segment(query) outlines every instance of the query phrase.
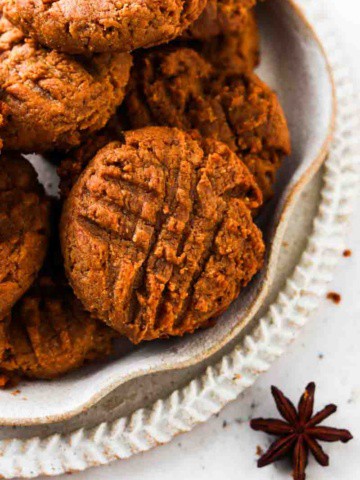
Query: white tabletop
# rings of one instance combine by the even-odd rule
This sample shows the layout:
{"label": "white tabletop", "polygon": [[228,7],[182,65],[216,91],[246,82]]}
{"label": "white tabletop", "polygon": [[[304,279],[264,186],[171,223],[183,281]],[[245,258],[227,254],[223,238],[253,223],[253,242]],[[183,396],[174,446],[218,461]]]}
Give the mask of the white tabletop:
{"label": "white tabletop", "polygon": [[[341,258],[334,280],[327,290],[340,293],[343,299],[338,306],[325,299],[319,309],[286,354],[242,396],[223,410],[221,414],[187,434],[177,437],[171,443],[144,454],[138,455],[126,461],[116,462],[108,466],[90,470],[84,473],[58,477],[60,479],[82,480],[86,479],[107,480],[129,479],[134,480],[193,480],[284,480],[289,478],[289,464],[281,462],[260,470],[256,468],[257,448],[267,449],[271,439],[265,434],[251,431],[248,418],[260,416],[277,416],[270,392],[270,385],[277,385],[296,402],[307,382],[314,380],[317,384],[316,408],[320,409],[328,403],[337,403],[339,411],[326,422],[330,425],[350,429],[356,439],[346,445],[340,443],[323,445],[330,456],[330,468],[321,468],[312,459],[307,470],[308,479],[356,480],[360,478],[360,253],[360,206],[358,202],[349,231],[347,246],[353,252],[350,258]],[[321,2],[332,17],[336,19],[355,81],[360,85],[360,4],[358,0],[312,0]]]}

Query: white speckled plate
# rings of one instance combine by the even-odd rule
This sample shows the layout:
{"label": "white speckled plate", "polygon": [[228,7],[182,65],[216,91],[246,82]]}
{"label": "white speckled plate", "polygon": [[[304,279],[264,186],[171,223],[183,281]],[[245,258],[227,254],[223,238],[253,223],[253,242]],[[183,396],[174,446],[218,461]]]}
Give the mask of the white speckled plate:
{"label": "white speckled plate", "polygon": [[[218,322],[214,328],[177,340],[153,342],[135,348],[125,341],[119,342],[117,355],[105,362],[84,368],[57,381],[22,383],[20,395],[14,396],[8,391],[0,391],[0,422],[4,425],[32,425],[63,421],[87,409],[117,387],[132,379],[146,376],[152,373],[179,369],[202,362],[235,339],[258,312],[264,303],[275,276],[282,239],[290,217],[297,214],[292,210],[296,200],[320,166],[327,153],[333,130],[335,105],[332,78],[323,50],[313,32],[300,13],[291,2],[283,0],[272,0],[259,6],[259,14],[263,43],[263,60],[259,73],[278,93],[287,116],[292,136],[293,154],[284,163],[279,176],[276,199],[267,208],[266,214],[261,217],[268,249],[268,257],[264,269]],[[52,183],[55,174],[36,157],[34,161],[44,181]]]}

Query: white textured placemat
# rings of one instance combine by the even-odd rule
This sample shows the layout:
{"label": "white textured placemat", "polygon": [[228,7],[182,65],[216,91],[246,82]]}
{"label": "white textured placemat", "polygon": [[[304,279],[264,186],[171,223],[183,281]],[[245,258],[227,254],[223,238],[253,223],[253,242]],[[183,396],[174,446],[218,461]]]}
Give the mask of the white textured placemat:
{"label": "white textured placemat", "polygon": [[90,430],[82,429],[68,435],[56,435],[43,439],[35,438],[27,440],[8,439],[0,442],[0,475],[8,479],[17,476],[33,477],[43,474],[53,475],[104,464],[116,459],[125,458],[171,440],[176,434],[188,431],[197,424],[205,421],[255,381],[285,349],[300,330],[325,293],[327,283],[331,280],[334,267],[344,247],[345,230],[344,225],[351,211],[358,178],[357,135],[360,126],[358,104],[348,73],[343,63],[338,41],[325,15],[314,0],[301,0],[301,4],[310,21],[314,25],[327,52],[337,88],[338,108],[337,126],[334,141],[327,161],[321,202],[312,235],[297,267],[285,287],[253,333],[249,336],[217,365],[208,368],[204,375],[194,380],[186,387],[171,394],[169,398],[156,402],[151,408],[138,410],[130,418],[123,418],[111,423],[104,423]]}

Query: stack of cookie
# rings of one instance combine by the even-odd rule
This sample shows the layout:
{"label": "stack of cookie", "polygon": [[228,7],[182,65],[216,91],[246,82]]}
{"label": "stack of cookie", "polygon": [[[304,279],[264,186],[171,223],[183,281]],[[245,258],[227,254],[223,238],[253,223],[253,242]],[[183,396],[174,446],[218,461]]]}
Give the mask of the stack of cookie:
{"label": "stack of cookie", "polygon": [[[259,60],[259,36],[253,8],[257,0],[119,0],[0,0],[0,139],[3,151],[0,162],[0,367],[4,384],[8,377],[53,378],[110,352],[113,338],[122,334],[134,343],[189,334],[213,324],[261,268],[265,250],[262,235],[254,220],[265,201],[269,200],[277,171],[291,147],[285,117],[276,95],[253,71]],[[60,200],[48,199],[24,153],[44,154],[44,161],[57,161],[60,180]],[[56,213],[60,204],[61,221]]]}

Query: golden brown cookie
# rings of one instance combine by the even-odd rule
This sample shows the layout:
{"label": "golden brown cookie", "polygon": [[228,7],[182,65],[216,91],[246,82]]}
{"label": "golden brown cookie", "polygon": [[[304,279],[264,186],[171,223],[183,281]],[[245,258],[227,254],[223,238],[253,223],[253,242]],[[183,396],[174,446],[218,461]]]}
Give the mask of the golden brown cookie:
{"label": "golden brown cookie", "polygon": [[276,173],[281,163],[282,158],[290,152],[290,138],[286,120],[276,94],[252,72],[219,71],[192,49],[173,46],[139,53],[136,58],[130,81],[130,87],[121,112],[131,128],[140,128],[151,125],[164,125],[188,130],[196,129],[204,136],[225,142],[243,160],[255,177],[261,187],[265,200],[271,196]]}
{"label": "golden brown cookie", "polygon": [[61,223],[61,238],[66,272],[76,294],[88,311],[137,343],[143,340],[182,335],[206,326],[224,311],[261,267],[264,251],[262,236],[252,219],[251,210],[261,204],[261,192],[247,168],[227,146],[211,139],[204,140],[197,134],[190,135],[177,129],[150,127],[141,130],[125,132],[123,141],[113,142],[100,150],[81,175],[65,203]]}
{"label": "golden brown cookie", "polygon": [[91,318],[68,286],[54,281],[51,277],[41,276],[35,284],[16,304],[9,315],[0,322],[0,372],[10,377],[15,376],[42,379],[50,379],[55,378],[79,367],[86,362],[106,356],[111,352],[112,340],[115,336],[115,332],[101,322]]}
{"label": "golden brown cookie", "polygon": [[207,0],[127,0],[60,0],[1,0],[4,5],[4,12],[10,20],[43,45],[61,51],[72,54],[79,54],[93,52],[104,52],[121,51],[126,52],[142,47],[148,47],[168,42],[179,35],[194,21],[198,18],[205,6]]}
{"label": "golden brown cookie", "polygon": [[49,229],[49,204],[42,188],[38,182],[36,172],[28,161],[20,156],[5,157],[1,155],[0,160],[0,291],[0,319],[10,310],[12,306],[31,285],[42,265],[45,255],[48,241]]}
{"label": "golden brown cookie", "polygon": [[247,22],[247,18],[250,10],[255,6],[257,0],[208,0],[206,7],[200,16],[189,28],[185,33],[185,37],[201,40],[207,40],[211,37],[220,35],[224,35],[242,32]]}
{"label": "golden brown cookie", "polygon": [[0,79],[1,99],[8,109],[8,120],[5,126],[0,127],[0,136],[4,142],[6,149],[27,152],[42,152],[53,149],[66,149],[79,145],[86,136],[102,128],[123,99],[131,65],[131,55],[124,53],[99,54],[87,59],[74,57],[48,50],[39,46],[33,41],[25,38],[21,31],[14,27],[5,18],[0,18]]}

